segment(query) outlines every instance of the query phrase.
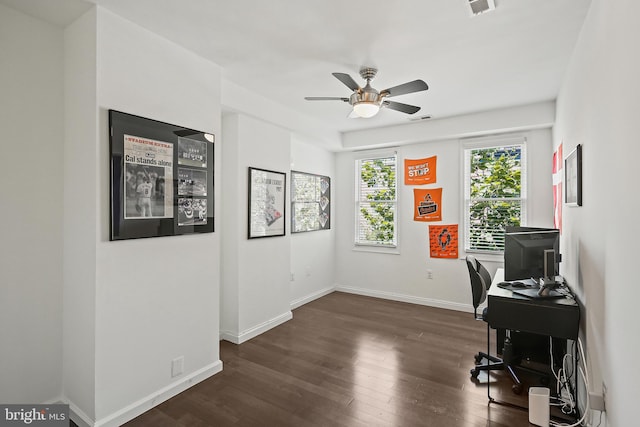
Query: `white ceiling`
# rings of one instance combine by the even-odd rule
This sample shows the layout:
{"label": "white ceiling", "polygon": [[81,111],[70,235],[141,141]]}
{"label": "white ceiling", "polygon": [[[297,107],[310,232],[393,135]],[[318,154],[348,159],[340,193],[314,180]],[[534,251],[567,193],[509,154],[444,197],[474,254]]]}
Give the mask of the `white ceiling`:
{"label": "white ceiling", "polygon": [[[324,122],[329,130],[347,131],[409,122],[411,116],[384,109],[373,119],[348,119],[349,104],[337,101],[312,102],[303,100],[305,96],[349,96],[350,90],[331,75],[333,71],[348,73],[359,83],[363,83],[358,74],[360,66],[374,66],[380,70],[372,85],[379,90],[416,79],[424,79],[431,88],[425,92],[399,96],[392,100],[423,107],[415,116],[429,115],[436,118],[555,99],[566,67],[591,0],[496,0],[496,10],[471,18],[467,0],[264,0],[89,0],[223,66],[223,77],[250,90]],[[0,0],[0,2],[58,25],[66,25],[90,6],[82,0]]]}

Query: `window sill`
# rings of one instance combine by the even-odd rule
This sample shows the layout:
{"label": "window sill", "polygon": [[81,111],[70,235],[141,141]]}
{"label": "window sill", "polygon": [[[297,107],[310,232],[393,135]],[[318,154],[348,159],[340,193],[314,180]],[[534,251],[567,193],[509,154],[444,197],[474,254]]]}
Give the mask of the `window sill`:
{"label": "window sill", "polygon": [[479,261],[483,262],[502,263],[504,262],[504,253],[491,253],[480,251],[467,250],[469,251],[463,252],[464,256],[459,259],[464,260],[466,255],[471,255],[475,257]]}
{"label": "window sill", "polygon": [[352,250],[355,252],[363,252],[384,254],[399,255],[400,251],[397,246],[391,247],[387,246],[369,245],[355,244]]}

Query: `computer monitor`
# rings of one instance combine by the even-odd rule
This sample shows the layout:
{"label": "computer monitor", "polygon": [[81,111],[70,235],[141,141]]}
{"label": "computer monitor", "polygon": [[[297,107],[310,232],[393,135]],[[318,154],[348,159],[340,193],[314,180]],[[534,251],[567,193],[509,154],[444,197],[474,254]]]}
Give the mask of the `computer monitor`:
{"label": "computer monitor", "polygon": [[505,280],[510,281],[528,279],[538,280],[543,277],[551,281],[559,272],[560,255],[559,250],[559,230],[542,228],[526,227],[507,227],[505,234],[504,262]]}

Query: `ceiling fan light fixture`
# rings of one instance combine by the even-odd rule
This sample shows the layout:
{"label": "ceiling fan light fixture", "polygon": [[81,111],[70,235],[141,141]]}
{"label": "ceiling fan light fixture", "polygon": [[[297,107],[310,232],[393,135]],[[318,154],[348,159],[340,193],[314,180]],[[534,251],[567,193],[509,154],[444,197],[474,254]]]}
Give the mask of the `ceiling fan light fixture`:
{"label": "ceiling fan light fixture", "polygon": [[387,98],[427,90],[428,86],[425,82],[419,79],[395,86],[380,91],[370,86],[370,81],[376,75],[377,70],[373,68],[363,68],[360,73],[362,78],[366,79],[366,85],[362,88],[354,81],[352,77],[344,73],[332,73],[336,78],[346,86],[353,91],[349,98],[343,97],[305,97],[306,100],[316,101],[327,100],[336,100],[349,103],[353,108],[348,118],[370,118],[375,116],[382,107],[401,112],[409,115],[414,114],[420,110],[420,107],[387,100]]}
{"label": "ceiling fan light fixture", "polygon": [[373,102],[360,102],[354,104],[353,109],[355,113],[360,117],[365,118],[369,118],[374,116],[379,112],[380,107],[377,103]]}

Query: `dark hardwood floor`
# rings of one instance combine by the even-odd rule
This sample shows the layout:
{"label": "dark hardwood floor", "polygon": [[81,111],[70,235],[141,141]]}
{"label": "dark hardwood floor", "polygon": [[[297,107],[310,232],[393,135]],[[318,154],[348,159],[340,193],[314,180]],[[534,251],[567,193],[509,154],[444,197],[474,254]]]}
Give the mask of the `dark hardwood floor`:
{"label": "dark hardwood floor", "polygon": [[[513,427],[529,425],[527,412],[498,404],[487,405],[486,385],[473,383],[468,372],[474,365],[474,353],[486,347],[486,324],[474,320],[472,314],[335,292],[294,310],[294,319],[239,346],[221,341],[220,354],[224,370],[126,424],[130,427],[141,426],[250,426],[273,427],[358,426]],[[479,379],[492,381],[492,396],[526,405],[526,397],[512,395],[510,379],[501,371]]]}

